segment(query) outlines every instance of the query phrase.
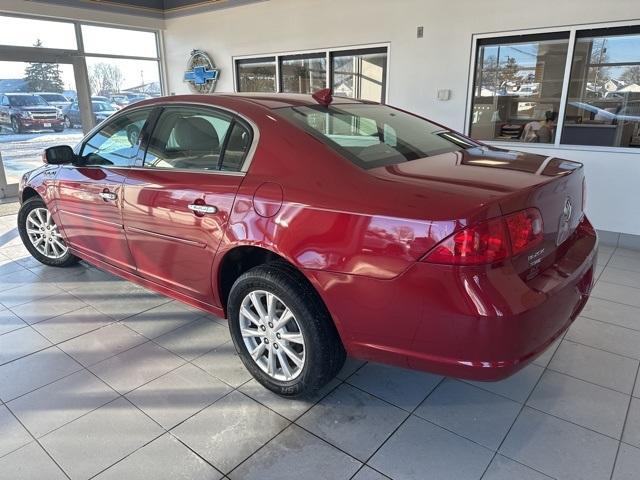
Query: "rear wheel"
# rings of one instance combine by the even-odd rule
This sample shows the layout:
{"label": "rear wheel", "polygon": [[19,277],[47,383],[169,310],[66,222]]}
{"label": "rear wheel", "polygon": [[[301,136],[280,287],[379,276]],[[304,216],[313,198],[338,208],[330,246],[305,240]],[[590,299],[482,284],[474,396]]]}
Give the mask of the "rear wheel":
{"label": "rear wheel", "polygon": [[78,258],[70,252],[43,200],[39,197],[32,197],[24,202],[20,209],[18,216],[18,229],[24,245],[33,257],[45,265],[63,267],[71,265],[77,262]]}
{"label": "rear wheel", "polygon": [[229,326],[234,344],[245,366],[256,379],[267,388],[281,395],[294,396],[315,391],[331,380],[343,365],[345,358],[345,352],[329,313],[313,288],[298,271],[286,264],[274,263],[253,268],[238,278],[231,290],[228,303]]}

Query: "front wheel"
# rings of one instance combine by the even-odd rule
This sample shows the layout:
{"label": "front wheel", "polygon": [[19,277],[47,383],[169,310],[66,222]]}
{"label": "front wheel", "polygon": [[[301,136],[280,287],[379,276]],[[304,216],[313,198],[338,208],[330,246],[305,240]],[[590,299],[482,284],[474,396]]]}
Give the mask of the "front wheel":
{"label": "front wheel", "polygon": [[229,327],[234,344],[244,365],[258,382],[267,388],[282,396],[294,396],[315,391],[331,380],[343,365],[346,355],[342,344],[329,313],[314,289],[298,271],[286,264],[274,263],[253,268],[239,277],[232,287],[228,302]]}
{"label": "front wheel", "polygon": [[11,120],[11,124],[13,132],[17,134],[19,133],[23,133],[24,130],[20,122],[16,117],[12,117]]}
{"label": "front wheel", "polygon": [[39,197],[32,197],[23,203],[18,214],[18,229],[24,245],[34,258],[44,264],[49,266],[66,267],[77,262],[78,258],[70,252],[43,200]]}
{"label": "front wheel", "polygon": [[73,127],[72,123],[69,117],[67,116],[65,116],[64,119],[64,127],[67,129],[69,129]]}

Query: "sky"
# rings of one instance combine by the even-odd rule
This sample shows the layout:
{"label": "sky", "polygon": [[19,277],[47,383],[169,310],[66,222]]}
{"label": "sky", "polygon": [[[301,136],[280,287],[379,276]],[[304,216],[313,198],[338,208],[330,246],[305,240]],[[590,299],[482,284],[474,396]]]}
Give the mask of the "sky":
{"label": "sky", "polygon": [[[606,51],[609,63],[639,62],[638,53],[640,50],[640,35],[630,35],[628,36],[606,37]],[[513,57],[521,67],[535,67],[538,50],[538,42],[531,42],[529,43],[519,43],[500,46],[500,53],[501,61],[506,61],[507,57]],[[484,50],[484,57],[497,56],[498,46],[487,46]],[[578,42],[590,42],[594,38],[580,38]],[[557,40],[553,42],[560,44],[568,44],[568,40]],[[599,39],[594,44],[601,45],[603,40]]]}
{"label": "sky", "polygon": [[[82,30],[84,46],[87,53],[87,66],[91,70],[92,65],[101,62],[117,64],[124,76],[122,89],[134,87],[141,84],[159,80],[158,66],[156,61],[146,61],[90,57],[90,53],[117,55],[131,55],[143,57],[156,57],[157,53],[154,33],[87,25],[83,25]],[[67,49],[77,49],[74,27],[72,23],[17,18],[0,15],[0,44],[16,46],[33,46],[39,38],[44,47]],[[0,61],[0,79],[23,78],[25,68],[28,64],[21,62],[8,62]],[[75,90],[75,83],[72,65],[60,65],[61,74],[66,90]]]}

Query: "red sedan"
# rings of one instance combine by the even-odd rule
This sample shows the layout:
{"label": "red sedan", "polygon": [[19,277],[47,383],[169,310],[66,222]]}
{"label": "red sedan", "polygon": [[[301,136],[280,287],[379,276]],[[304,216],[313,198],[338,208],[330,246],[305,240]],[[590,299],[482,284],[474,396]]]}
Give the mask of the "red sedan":
{"label": "red sedan", "polygon": [[127,107],[88,134],[76,148],[54,147],[44,153],[45,166],[25,175],[21,183],[20,235],[32,255],[46,265],[66,266],[81,259],[137,283],[228,319],[232,338],[245,366],[264,386],[280,394],[294,395],[321,387],[335,375],[348,355],[464,378],[495,381],[511,375],[544,351],[571,323],[587,301],[592,285],[598,237],[584,213],[584,177],[581,163],[489,147],[411,113],[383,105],[331,97],[327,90],[313,96],[269,94],[249,95],[176,96],[149,100]]}

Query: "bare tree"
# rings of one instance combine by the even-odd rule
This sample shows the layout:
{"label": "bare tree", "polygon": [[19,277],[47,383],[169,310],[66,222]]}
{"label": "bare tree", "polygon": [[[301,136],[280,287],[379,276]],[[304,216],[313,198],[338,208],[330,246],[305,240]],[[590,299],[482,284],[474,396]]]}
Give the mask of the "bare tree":
{"label": "bare tree", "polygon": [[619,79],[623,81],[628,84],[636,84],[640,85],[640,66],[636,65],[627,67],[625,71],[620,75]]}
{"label": "bare tree", "polygon": [[102,62],[94,65],[90,68],[89,75],[89,80],[91,89],[93,95],[107,95],[119,92],[124,79],[123,73],[118,66]]}

